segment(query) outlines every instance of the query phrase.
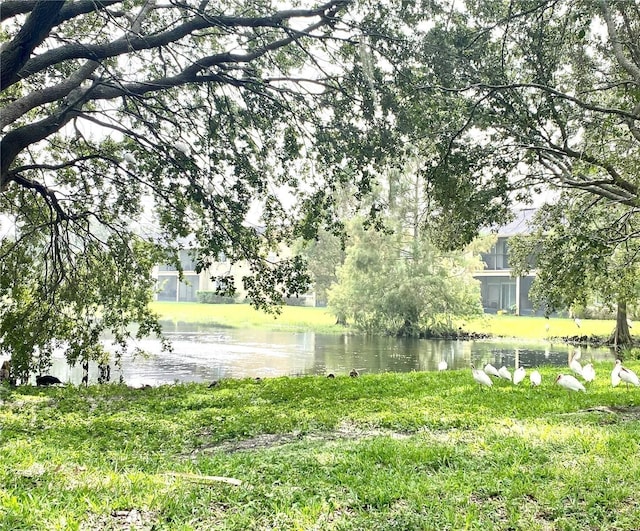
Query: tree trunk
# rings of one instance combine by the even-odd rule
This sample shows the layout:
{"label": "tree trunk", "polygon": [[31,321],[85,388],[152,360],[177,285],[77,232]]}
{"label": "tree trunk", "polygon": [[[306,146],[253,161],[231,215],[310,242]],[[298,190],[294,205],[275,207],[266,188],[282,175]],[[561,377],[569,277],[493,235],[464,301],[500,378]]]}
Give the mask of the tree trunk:
{"label": "tree trunk", "polygon": [[627,305],[626,301],[618,301],[617,308],[616,326],[612,334],[609,339],[609,341],[614,347],[616,351],[623,347],[630,346],[633,341],[629,329],[627,318]]}

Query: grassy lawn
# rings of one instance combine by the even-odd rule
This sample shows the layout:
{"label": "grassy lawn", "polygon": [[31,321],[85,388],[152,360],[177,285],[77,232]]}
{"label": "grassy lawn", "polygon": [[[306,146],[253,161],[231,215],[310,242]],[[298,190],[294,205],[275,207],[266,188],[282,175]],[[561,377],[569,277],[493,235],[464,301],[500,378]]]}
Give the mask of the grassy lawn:
{"label": "grassy lawn", "polygon": [[212,304],[161,302],[153,302],[150,307],[160,315],[162,320],[171,321],[177,324],[181,323],[198,324],[210,326],[214,326],[245,328],[258,327],[280,330],[300,331],[311,330],[327,333],[344,333],[344,327],[335,324],[336,318],[325,308],[284,306],[279,315],[269,314],[255,309],[247,304]]}
{"label": "grassy lawn", "polygon": [[579,328],[572,319],[564,318],[554,318],[546,319],[542,317],[503,315],[485,315],[478,318],[460,323],[463,329],[469,332],[480,332],[498,336],[546,340],[553,337],[593,336],[608,337],[615,327],[615,320],[591,320],[582,319]]}
{"label": "grassy lawn", "polygon": [[[343,333],[351,331],[335,324],[335,318],[327,308],[297,307],[288,306],[283,308],[281,314],[276,316],[260,312],[245,304],[213,304],[154,302],[151,307],[165,320],[173,322],[236,327],[258,327],[296,331],[312,330],[322,333]],[[484,333],[499,336],[546,340],[551,337],[584,336],[608,336],[616,324],[611,320],[583,320],[579,329],[572,319],[563,318],[523,317],[508,315],[485,315],[474,319],[462,321],[458,324],[467,332]]]}
{"label": "grassy lawn", "polygon": [[[117,385],[83,388],[0,388],[0,529],[270,530],[476,529],[481,530],[628,530],[640,528],[640,389],[610,388],[610,362],[596,365],[598,376],[585,393],[570,393],[552,384],[557,369],[542,367],[543,382],[540,388],[497,381],[492,388],[478,388],[469,371],[368,375],[356,379],[311,377],[224,381],[213,389],[194,384],[135,390]],[[216,480],[217,475],[242,481],[239,486]],[[640,362],[628,366],[640,372]]]}

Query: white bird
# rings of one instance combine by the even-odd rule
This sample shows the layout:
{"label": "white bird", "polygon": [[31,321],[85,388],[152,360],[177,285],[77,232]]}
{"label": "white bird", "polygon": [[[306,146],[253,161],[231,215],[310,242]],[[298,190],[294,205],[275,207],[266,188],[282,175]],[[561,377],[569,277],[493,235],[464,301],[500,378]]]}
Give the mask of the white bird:
{"label": "white bird", "polygon": [[573,319],[575,320],[574,321],[577,327],[580,328],[581,328],[581,320],[577,317]]}
{"label": "white bird", "polygon": [[582,367],[582,377],[584,378],[585,382],[590,382],[594,381],[596,376],[595,371],[595,370],[592,363],[589,363]]}
{"label": "white bird", "polygon": [[438,370],[441,371],[446,371],[448,367],[448,365],[446,361],[445,360],[441,360],[438,365]]}
{"label": "white bird", "polygon": [[628,328],[632,328],[633,327],[633,323],[631,319],[629,318],[626,319],[626,320],[628,327]]}
{"label": "white bird", "polygon": [[535,386],[539,386],[541,383],[541,374],[536,370],[534,370],[530,375],[530,380],[532,385]]}
{"label": "white bird", "polygon": [[611,373],[611,382],[613,387],[617,387],[620,384],[621,380],[620,375],[620,371],[622,367],[620,360],[616,360],[615,366],[614,367]]}
{"label": "white bird", "polygon": [[494,376],[498,378],[500,377],[498,371],[492,364],[488,363],[489,364],[486,364],[484,368],[484,372],[488,375]]}
{"label": "white bird", "polygon": [[561,374],[556,378],[556,383],[567,390],[580,391],[586,392],[584,385],[578,381],[574,376]]}
{"label": "white bird", "polygon": [[618,374],[621,381],[625,382],[627,385],[631,384],[635,386],[640,386],[640,380],[635,372],[622,366],[620,360],[616,360],[616,364],[620,366]]}
{"label": "white bird", "polygon": [[487,373],[481,370],[475,368],[474,365],[471,365],[473,377],[475,381],[482,385],[490,387],[492,386],[492,382],[490,378]]}
{"label": "white bird", "polygon": [[516,385],[523,381],[526,375],[526,371],[525,371],[524,367],[519,367],[514,371],[513,378],[513,383]]}
{"label": "white bird", "polygon": [[508,369],[504,366],[502,366],[498,371],[500,377],[507,380],[512,381],[512,377],[511,374]]}
{"label": "white bird", "polygon": [[577,360],[581,359],[581,347],[579,346],[574,350],[572,358]]}
{"label": "white bird", "polygon": [[136,162],[136,160],[132,153],[126,152],[123,156],[124,161],[129,162],[127,163],[135,164]]}
{"label": "white bird", "polygon": [[581,365],[578,360],[579,354],[574,354],[571,358],[569,362],[569,368],[575,373],[580,376],[583,376],[583,369]]}
{"label": "white bird", "polygon": [[185,143],[181,141],[177,141],[174,143],[174,147],[186,155],[189,155],[190,151],[190,150],[189,146]]}

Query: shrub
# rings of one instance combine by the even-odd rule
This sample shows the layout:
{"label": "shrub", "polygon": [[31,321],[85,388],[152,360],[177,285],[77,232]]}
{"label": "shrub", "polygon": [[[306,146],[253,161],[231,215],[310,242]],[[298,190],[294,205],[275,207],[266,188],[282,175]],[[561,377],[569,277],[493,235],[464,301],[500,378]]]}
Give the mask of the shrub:
{"label": "shrub", "polygon": [[284,299],[287,306],[306,306],[306,298],[302,297],[288,297]]}
{"label": "shrub", "polygon": [[197,296],[198,302],[206,304],[230,304],[235,303],[235,297],[227,296],[220,295],[214,291],[197,291]]}

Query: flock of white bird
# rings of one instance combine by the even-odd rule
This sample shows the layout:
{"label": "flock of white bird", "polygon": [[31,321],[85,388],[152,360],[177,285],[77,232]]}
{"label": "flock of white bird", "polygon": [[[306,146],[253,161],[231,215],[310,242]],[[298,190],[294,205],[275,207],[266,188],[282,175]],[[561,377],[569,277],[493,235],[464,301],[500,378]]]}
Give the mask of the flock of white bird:
{"label": "flock of white bird", "polygon": [[[491,387],[493,384],[492,377],[509,381],[516,385],[520,384],[526,377],[526,370],[522,367],[518,367],[512,375],[507,367],[503,366],[498,369],[488,362],[483,369],[476,369],[474,365],[471,365],[472,372],[474,380],[483,386]],[[631,370],[623,366],[620,360],[617,360],[611,374],[611,383],[614,388],[622,382],[636,386],[640,386],[640,381],[637,375]],[[596,377],[595,369],[592,363],[581,365],[579,361],[581,351],[577,350],[569,361],[569,368],[586,383],[594,381]],[[554,382],[567,390],[587,392],[585,386],[576,376],[568,374],[559,374]],[[528,376],[532,386],[540,386],[542,379],[541,374],[536,370],[532,370]],[[447,370],[446,362],[442,361],[438,366],[439,370]]]}

